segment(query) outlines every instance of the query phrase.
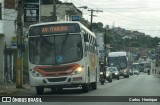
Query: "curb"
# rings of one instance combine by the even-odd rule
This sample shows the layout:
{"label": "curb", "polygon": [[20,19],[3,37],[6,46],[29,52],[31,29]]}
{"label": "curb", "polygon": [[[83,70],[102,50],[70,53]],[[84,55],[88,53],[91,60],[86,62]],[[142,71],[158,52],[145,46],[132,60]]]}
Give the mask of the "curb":
{"label": "curb", "polygon": [[29,85],[23,85],[23,87],[21,88],[16,88],[15,84],[6,84],[1,86],[0,87],[0,96],[4,96],[16,94],[18,93],[22,93],[26,91],[30,91],[32,88],[31,89]]}
{"label": "curb", "polygon": [[[4,96],[12,94],[11,92],[2,92],[1,91],[0,96]],[[13,93],[14,93],[14,92],[13,91]]]}

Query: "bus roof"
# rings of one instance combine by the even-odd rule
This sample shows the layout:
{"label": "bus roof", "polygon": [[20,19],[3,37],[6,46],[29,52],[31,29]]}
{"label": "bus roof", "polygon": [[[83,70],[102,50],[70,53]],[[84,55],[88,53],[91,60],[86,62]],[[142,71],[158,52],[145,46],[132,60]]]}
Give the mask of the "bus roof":
{"label": "bus roof", "polygon": [[127,55],[126,52],[110,52],[108,55],[108,57],[115,57],[122,56],[126,56]]}
{"label": "bus roof", "polygon": [[43,25],[41,26],[45,25],[58,24],[63,24],[76,23],[80,25],[80,28],[85,30],[91,35],[94,37],[95,37],[97,36],[86,27],[81,23],[77,21],[63,21],[59,22],[47,22],[34,24],[30,25],[29,29],[30,27],[39,26]]}

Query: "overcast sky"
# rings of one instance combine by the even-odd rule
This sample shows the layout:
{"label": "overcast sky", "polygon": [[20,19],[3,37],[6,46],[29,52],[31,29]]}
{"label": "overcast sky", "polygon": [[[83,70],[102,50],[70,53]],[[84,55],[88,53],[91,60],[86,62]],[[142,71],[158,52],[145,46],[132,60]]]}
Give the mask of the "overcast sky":
{"label": "overcast sky", "polygon": [[[130,30],[142,32],[153,37],[157,36],[160,37],[160,0],[59,0],[61,1],[68,2],[72,2],[77,7],[83,6],[87,6],[88,8],[93,9],[103,10],[103,12],[98,12],[100,13],[94,12],[94,15],[96,15],[96,17],[93,17],[93,22],[101,22],[105,25],[107,25],[107,24],[111,26],[120,27]],[[84,9],[79,9],[83,11],[84,18],[90,21],[90,12]]]}

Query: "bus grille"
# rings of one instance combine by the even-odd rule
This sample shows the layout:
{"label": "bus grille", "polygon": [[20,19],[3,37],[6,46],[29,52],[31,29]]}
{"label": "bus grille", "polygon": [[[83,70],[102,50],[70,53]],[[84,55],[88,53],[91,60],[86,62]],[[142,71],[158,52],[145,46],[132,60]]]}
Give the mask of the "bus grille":
{"label": "bus grille", "polygon": [[42,71],[49,72],[58,72],[56,71],[60,72],[58,71],[63,71],[71,69],[73,66],[65,66],[63,67],[51,67],[45,68],[41,68]]}
{"label": "bus grille", "polygon": [[48,77],[52,77],[65,76],[70,74],[68,73],[55,73],[57,74],[53,73],[51,74],[47,74],[44,76]]}
{"label": "bus grille", "polygon": [[79,67],[79,65],[77,64],[72,64],[68,65],[64,65],[50,66],[37,66],[33,69],[40,73],[43,77],[53,77],[64,76],[71,75],[71,74],[75,69]]}
{"label": "bus grille", "polygon": [[66,80],[67,78],[68,77],[65,77],[61,78],[48,78],[47,80],[50,82],[61,82]]}

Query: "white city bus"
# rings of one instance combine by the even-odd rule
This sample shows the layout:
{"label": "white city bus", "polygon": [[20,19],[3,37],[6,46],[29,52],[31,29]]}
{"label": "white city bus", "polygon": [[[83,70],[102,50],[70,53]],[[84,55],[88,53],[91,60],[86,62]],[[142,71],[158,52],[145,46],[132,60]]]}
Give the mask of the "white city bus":
{"label": "white city bus", "polygon": [[120,75],[124,76],[125,78],[129,78],[129,74],[128,63],[127,53],[125,52],[110,52],[108,55],[107,61],[107,65],[110,67],[113,67],[111,66],[116,67],[119,69],[120,73]]}
{"label": "white city bus", "polygon": [[94,89],[97,89],[97,70],[99,69],[98,60],[97,50],[96,43],[96,37],[94,33],[93,33],[83,25],[79,22],[75,22],[71,21],[69,22],[52,22],[35,24],[30,26],[29,29],[29,37],[28,35],[29,41],[29,75],[30,85],[36,87],[37,94],[41,94],[44,92],[44,88],[50,88],[53,90],[55,89],[60,91],[65,87],[82,87],[83,92],[88,92],[91,86],[93,90]]}

